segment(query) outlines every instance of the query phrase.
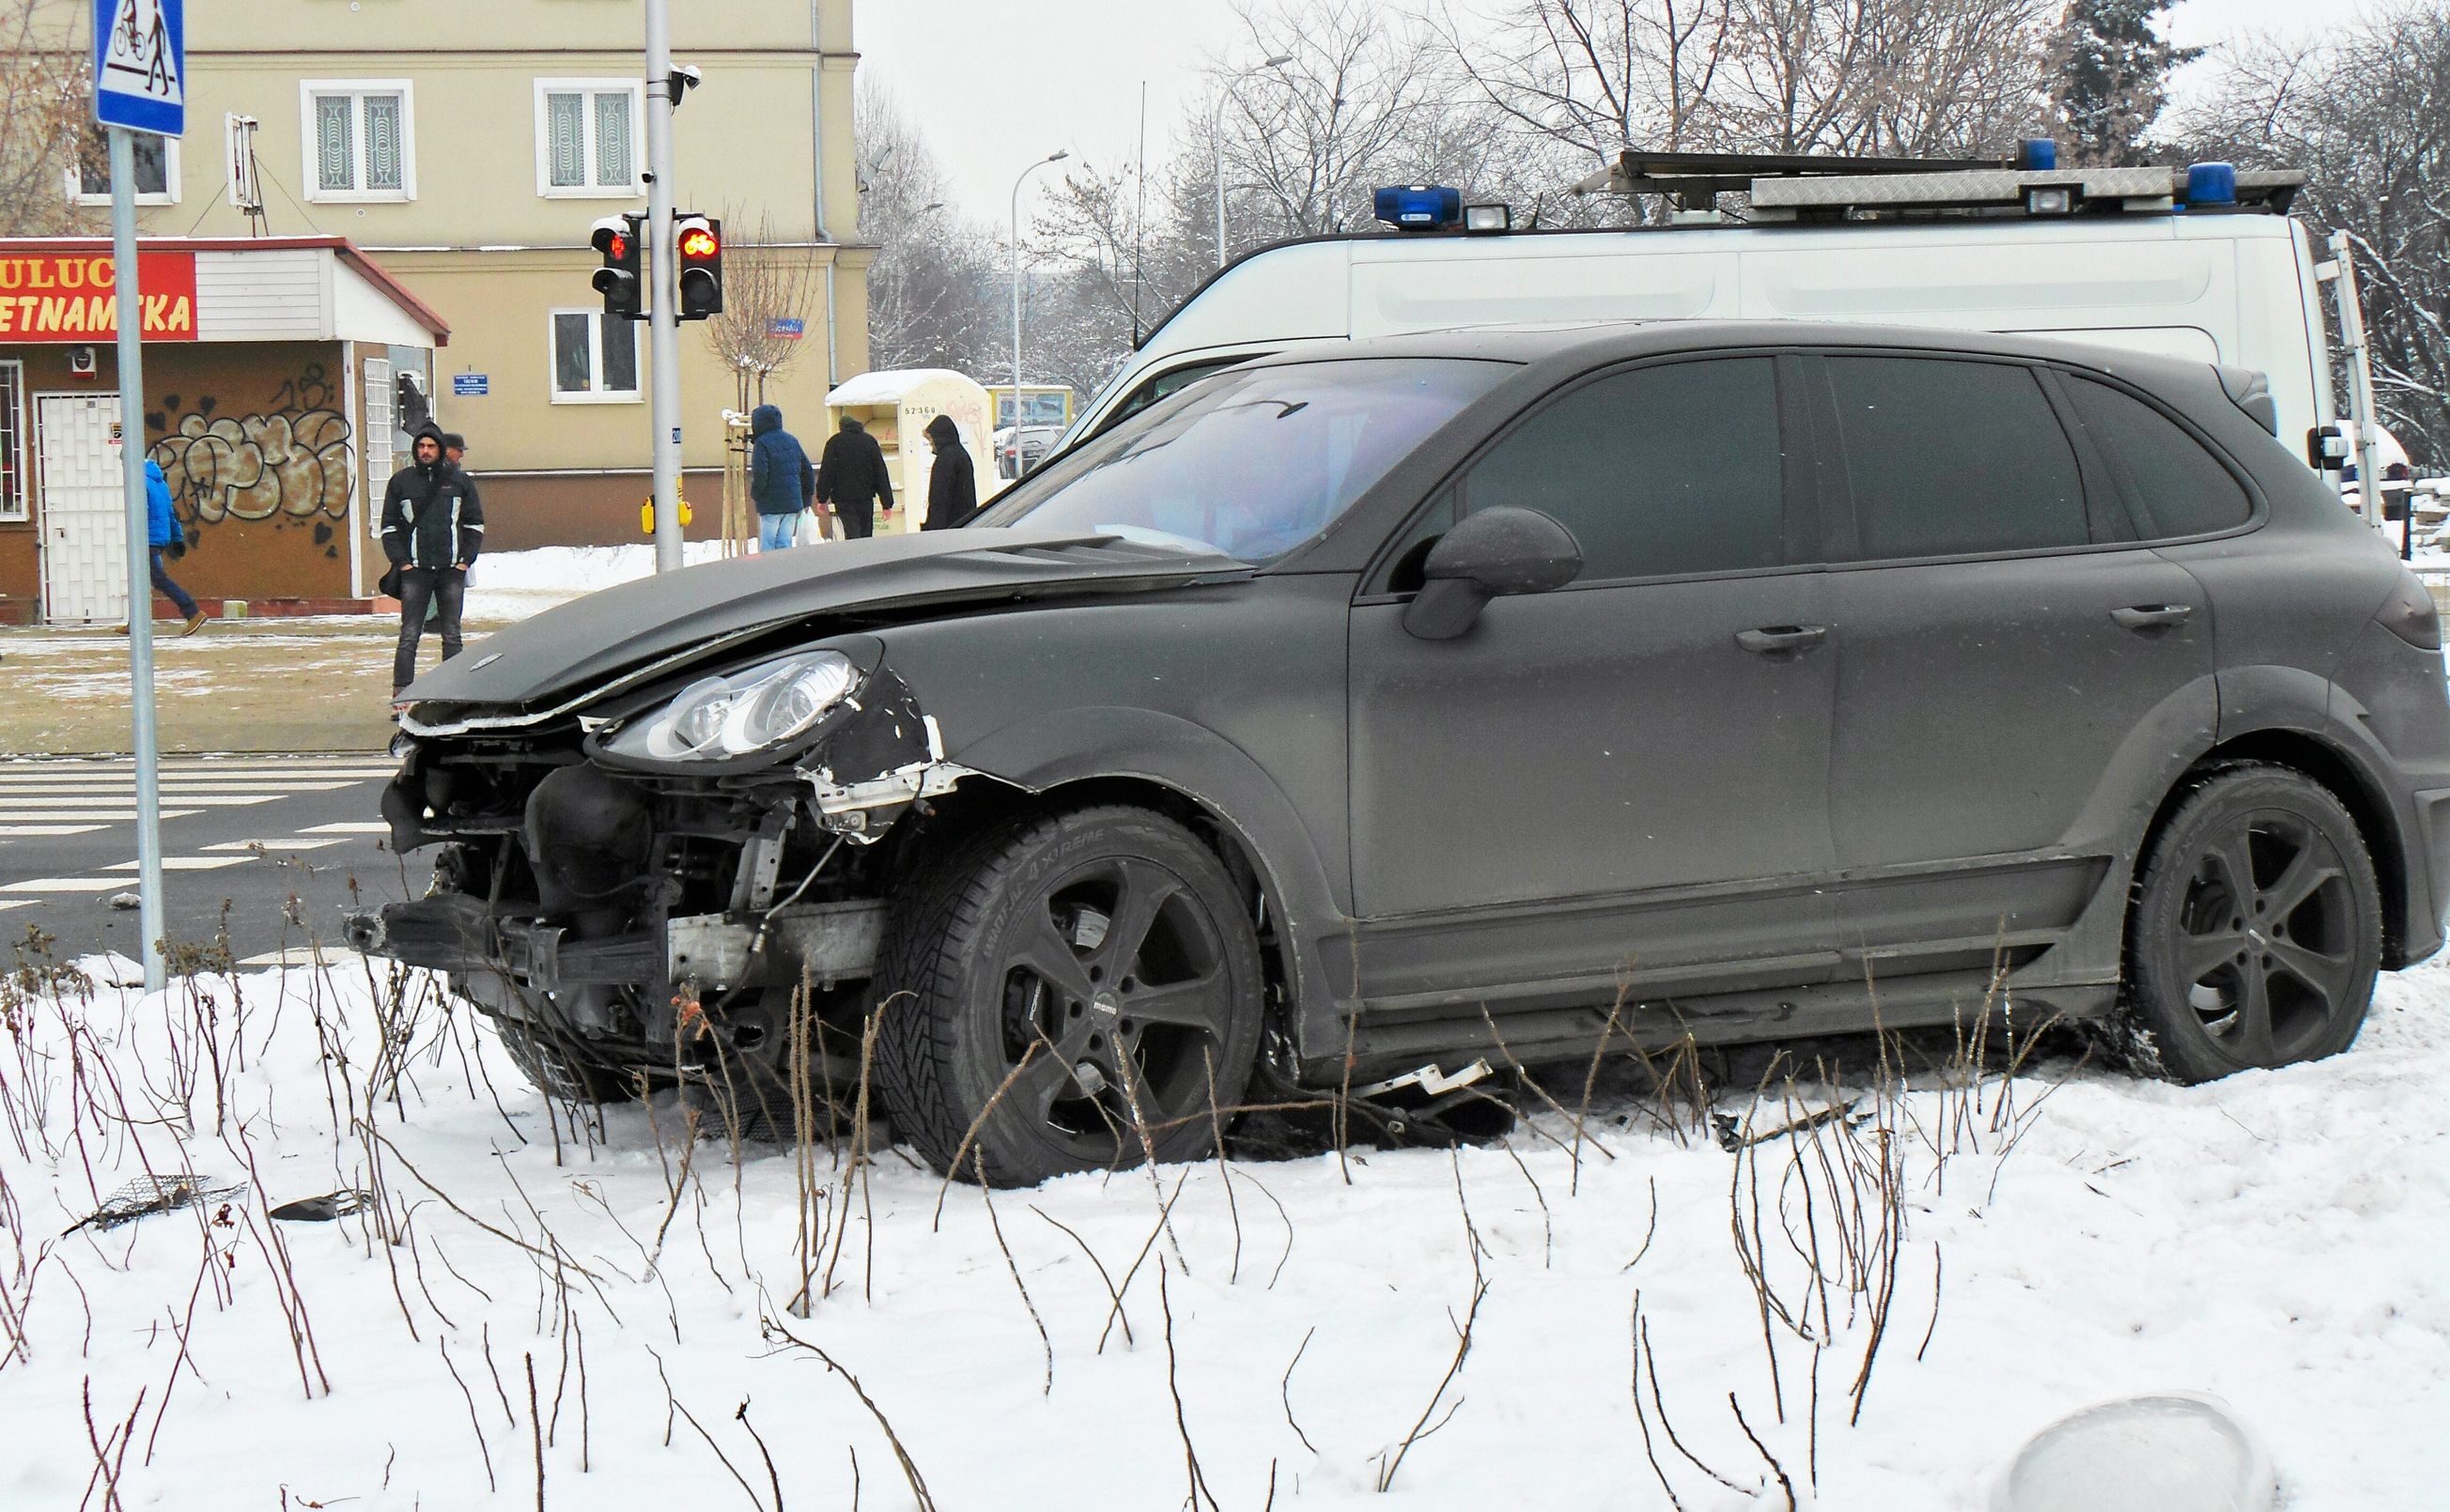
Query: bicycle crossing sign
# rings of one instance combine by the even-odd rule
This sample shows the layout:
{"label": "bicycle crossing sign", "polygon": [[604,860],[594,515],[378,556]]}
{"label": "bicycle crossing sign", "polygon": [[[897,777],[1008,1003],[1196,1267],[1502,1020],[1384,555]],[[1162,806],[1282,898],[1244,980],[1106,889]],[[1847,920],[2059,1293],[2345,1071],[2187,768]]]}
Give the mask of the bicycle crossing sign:
{"label": "bicycle crossing sign", "polygon": [[185,134],[183,0],[94,0],[94,113],[100,124],[172,137]]}

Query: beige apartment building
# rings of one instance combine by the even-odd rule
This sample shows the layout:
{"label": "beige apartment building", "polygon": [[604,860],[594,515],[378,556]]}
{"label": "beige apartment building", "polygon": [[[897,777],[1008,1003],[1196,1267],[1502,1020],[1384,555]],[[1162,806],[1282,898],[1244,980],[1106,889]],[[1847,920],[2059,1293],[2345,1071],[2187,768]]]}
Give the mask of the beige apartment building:
{"label": "beige apartment building", "polygon": [[[636,540],[650,473],[646,325],[602,317],[588,231],[598,217],[646,209],[642,7],[637,0],[251,0],[187,6],[187,136],[141,163],[143,235],[217,238],[341,236],[447,323],[447,345],[399,363],[444,428],[467,436],[496,547]],[[727,286],[738,290],[744,260],[769,256],[784,267],[791,309],[767,312],[788,360],[766,379],[765,395],[814,446],[831,384],[867,366],[865,275],[874,249],[857,244],[851,0],[671,0],[673,60],[700,69],[704,84],[684,95],[674,122],[675,204],[725,218]],[[702,535],[717,519],[725,410],[737,402],[736,364],[712,346],[706,322],[681,327],[685,484]],[[365,476],[406,436],[367,435]]]}

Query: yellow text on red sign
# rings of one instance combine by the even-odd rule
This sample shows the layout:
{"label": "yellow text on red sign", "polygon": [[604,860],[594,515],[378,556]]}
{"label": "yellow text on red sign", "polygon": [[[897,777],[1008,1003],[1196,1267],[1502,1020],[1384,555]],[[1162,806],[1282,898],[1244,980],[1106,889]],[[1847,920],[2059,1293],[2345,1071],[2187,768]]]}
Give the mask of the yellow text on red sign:
{"label": "yellow text on red sign", "polygon": [[[116,339],[119,302],[112,261],[105,254],[0,254],[0,341],[45,342],[90,342]],[[197,339],[195,266],[192,253],[147,252],[139,254],[139,280],[143,297],[142,337],[147,340],[193,340]]]}

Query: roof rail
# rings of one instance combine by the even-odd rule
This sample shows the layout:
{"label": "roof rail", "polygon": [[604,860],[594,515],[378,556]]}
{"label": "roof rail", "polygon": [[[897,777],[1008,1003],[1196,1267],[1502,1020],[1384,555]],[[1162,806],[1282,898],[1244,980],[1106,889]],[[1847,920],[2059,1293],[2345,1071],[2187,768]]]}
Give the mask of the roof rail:
{"label": "roof rail", "polygon": [[1574,184],[1575,193],[1660,194],[1672,198],[1680,219],[1716,219],[1719,194],[1747,193],[1754,223],[1968,215],[2065,216],[2073,214],[2236,211],[2285,214],[2307,175],[2295,169],[2243,170],[2207,177],[2185,167],[2069,167],[2020,169],[2014,159],[1920,159],[1767,154],[1657,152],[1627,148],[1609,167]]}

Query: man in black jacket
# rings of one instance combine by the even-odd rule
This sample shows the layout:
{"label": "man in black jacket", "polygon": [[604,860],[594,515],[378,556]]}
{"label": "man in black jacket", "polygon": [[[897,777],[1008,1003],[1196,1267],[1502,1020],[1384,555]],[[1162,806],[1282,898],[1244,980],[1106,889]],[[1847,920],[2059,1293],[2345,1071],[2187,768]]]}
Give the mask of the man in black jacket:
{"label": "man in black jacket", "polygon": [[880,445],[855,417],[844,416],[837,435],[826,441],[818,468],[817,495],[820,502],[831,508],[842,521],[846,539],[865,538],[873,534],[873,509],[879,500],[888,510],[893,502],[892,489]]}
{"label": "man in black jacket", "polygon": [[974,464],[961,437],[957,424],[949,416],[940,414],[930,420],[924,433],[935,451],[929,476],[927,512],[923,530],[958,529],[979,511]]}
{"label": "man in black jacket", "polygon": [[414,460],[391,478],[383,499],[381,538],[386,557],[398,571],[401,618],[393,673],[394,698],[415,678],[418,648],[429,604],[433,605],[445,661],[459,652],[462,643],[460,625],[467,569],[481,551],[484,526],[481,507],[461,472],[443,456],[443,434],[430,422],[416,433],[412,454]]}

